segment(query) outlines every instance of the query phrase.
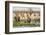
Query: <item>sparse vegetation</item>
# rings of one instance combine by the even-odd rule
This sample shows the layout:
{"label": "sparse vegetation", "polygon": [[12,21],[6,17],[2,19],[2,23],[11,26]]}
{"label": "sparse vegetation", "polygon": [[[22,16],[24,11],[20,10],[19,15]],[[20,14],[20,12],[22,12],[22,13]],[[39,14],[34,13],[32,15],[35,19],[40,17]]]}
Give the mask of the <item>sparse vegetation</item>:
{"label": "sparse vegetation", "polygon": [[40,22],[38,21],[36,21],[34,20],[29,23],[27,20],[27,22],[23,21],[16,21],[14,18],[13,23],[13,27],[15,27],[26,26],[27,27],[28,26],[33,27],[40,26]]}

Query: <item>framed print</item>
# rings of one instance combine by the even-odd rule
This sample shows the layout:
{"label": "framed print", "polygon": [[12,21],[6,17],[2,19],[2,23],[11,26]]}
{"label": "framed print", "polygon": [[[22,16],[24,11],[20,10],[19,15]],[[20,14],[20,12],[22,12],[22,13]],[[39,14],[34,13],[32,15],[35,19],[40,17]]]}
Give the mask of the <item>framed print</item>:
{"label": "framed print", "polygon": [[19,33],[23,33],[36,32],[44,32],[45,30],[45,4],[43,3],[30,2],[26,2],[14,1],[5,1],[5,33],[8,34]]}

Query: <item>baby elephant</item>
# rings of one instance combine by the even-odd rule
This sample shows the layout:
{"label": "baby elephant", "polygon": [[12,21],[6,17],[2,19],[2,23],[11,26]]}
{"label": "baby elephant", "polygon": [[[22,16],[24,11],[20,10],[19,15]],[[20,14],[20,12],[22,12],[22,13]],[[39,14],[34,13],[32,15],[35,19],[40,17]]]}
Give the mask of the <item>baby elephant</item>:
{"label": "baby elephant", "polygon": [[26,20],[30,23],[31,22],[31,18],[29,18]]}

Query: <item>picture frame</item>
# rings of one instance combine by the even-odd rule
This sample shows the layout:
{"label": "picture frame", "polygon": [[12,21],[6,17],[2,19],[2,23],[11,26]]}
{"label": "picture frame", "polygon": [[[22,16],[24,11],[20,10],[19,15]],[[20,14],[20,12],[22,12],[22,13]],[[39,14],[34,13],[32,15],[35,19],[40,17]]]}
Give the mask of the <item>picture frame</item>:
{"label": "picture frame", "polygon": [[[38,32],[45,32],[45,3],[41,3],[31,2],[26,2],[14,1],[5,1],[5,33],[8,34],[12,34],[21,33],[25,33]],[[23,15],[19,18],[20,17],[17,17],[20,12],[20,15]],[[27,15],[29,15],[25,17],[25,14]],[[33,14],[35,16],[32,17]],[[30,14],[31,16],[29,16]],[[22,17],[22,18],[21,19],[21,17]],[[39,18],[38,19],[38,17],[39,17]],[[26,18],[27,18],[27,19],[26,20]],[[26,23],[26,24],[25,25],[25,23]]]}

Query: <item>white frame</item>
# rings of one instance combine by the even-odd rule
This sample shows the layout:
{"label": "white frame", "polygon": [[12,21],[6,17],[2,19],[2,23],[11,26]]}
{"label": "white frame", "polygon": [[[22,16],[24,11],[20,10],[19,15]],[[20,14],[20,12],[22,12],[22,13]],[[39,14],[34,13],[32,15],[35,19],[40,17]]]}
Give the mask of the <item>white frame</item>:
{"label": "white frame", "polygon": [[[43,30],[43,5],[39,5],[27,4],[19,4],[17,3],[13,4],[15,3],[10,3],[9,6],[10,11],[8,12],[10,12],[9,19],[10,17],[10,22],[9,27],[10,25],[9,30],[11,32],[15,32],[26,31],[34,31],[39,30]],[[41,9],[40,12],[40,27],[26,27],[22,28],[24,27],[13,28],[13,15],[12,17],[13,13],[13,7],[39,7]]]}

